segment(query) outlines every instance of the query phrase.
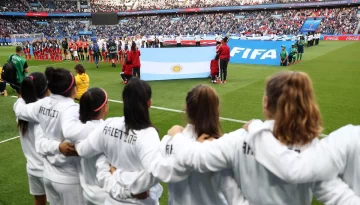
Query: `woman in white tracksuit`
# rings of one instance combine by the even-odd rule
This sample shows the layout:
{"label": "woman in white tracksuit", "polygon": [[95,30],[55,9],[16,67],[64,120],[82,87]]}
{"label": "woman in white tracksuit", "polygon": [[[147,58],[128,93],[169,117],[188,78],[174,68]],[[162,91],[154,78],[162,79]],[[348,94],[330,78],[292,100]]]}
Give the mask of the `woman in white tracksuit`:
{"label": "woman in white tracksuit", "polygon": [[[48,87],[52,94],[50,96],[26,105],[22,99],[18,99],[14,105],[14,110],[16,115],[19,119],[34,123],[39,123],[46,137],[50,140],[54,140],[60,143],[65,140],[65,136],[72,141],[71,139],[77,136],[84,126],[79,120],[79,107],[73,100],[76,94],[75,81],[74,76],[68,70],[62,69],[56,69],[48,67],[45,72],[48,82]],[[80,185],[78,170],[77,168],[79,161],[79,157],[68,157],[64,158],[65,162],[58,165],[59,156],[47,155],[44,161],[44,170],[43,175],[47,198],[51,205],[78,204],[84,204],[82,189]]]}
{"label": "woman in white tracksuit", "polygon": [[[108,112],[108,96],[105,90],[98,88],[91,88],[83,94],[79,102],[80,107],[79,112],[80,115],[79,118],[82,123],[86,124],[86,127],[81,134],[83,136],[78,136],[78,140],[73,143],[79,143],[89,135],[96,127],[100,125]],[[86,159],[82,158],[80,164],[79,171],[80,183],[83,189],[83,193],[86,205],[102,205],[104,204],[107,193],[100,187],[96,178],[97,171],[103,169],[109,169],[109,164],[105,161],[100,159],[100,154],[91,158]],[[101,176],[106,178],[112,176],[109,172]]]}
{"label": "woman in white tracksuit", "polygon": [[277,140],[261,121],[252,121],[249,126],[249,133],[257,133],[254,138],[249,139],[249,143],[253,145],[256,160],[280,178],[291,183],[303,183],[322,180],[328,180],[339,176],[354,191],[357,196],[360,196],[360,126],[348,125],[341,128],[333,132],[319,142],[316,146],[312,147],[301,153],[291,152]]}
{"label": "woman in white tracksuit", "polygon": [[[130,184],[126,184],[131,193],[140,193],[153,185],[151,183],[162,181],[168,183],[168,191],[169,197],[168,204],[172,205],[193,204],[220,205],[244,205],[248,204],[244,198],[239,187],[233,177],[233,173],[231,169],[220,172],[212,173],[204,173],[192,172],[177,166],[172,147],[171,137],[165,136],[161,141],[160,147],[157,156],[152,159],[150,168],[140,172],[137,179]],[[185,140],[196,141],[200,134],[206,133],[213,138],[217,138],[221,136],[221,128],[219,118],[219,99],[214,89],[208,86],[200,85],[195,87],[187,94],[186,101],[186,111],[189,124],[186,127],[182,132],[184,136]],[[116,171],[115,174],[118,185],[128,177],[130,173]]]}
{"label": "woman in white tracksuit", "polygon": [[[44,167],[43,162],[43,156],[37,152],[41,149],[41,145],[36,141],[43,136],[43,132],[41,128],[38,124],[21,120],[18,120],[18,125],[20,132],[20,139],[22,148],[27,161],[26,169],[27,169],[30,192],[35,198],[35,205],[45,205],[47,201],[46,202],[46,197],[45,188],[43,180],[43,171]],[[22,98],[20,100],[24,103],[31,103],[43,98],[49,94],[47,86],[47,79],[43,73],[36,72],[31,74],[22,81],[21,88],[21,94]],[[52,154],[56,154],[60,151],[66,151],[73,148],[66,143],[57,143],[52,145],[47,142],[43,141],[42,144],[45,145],[47,150],[52,150]]]}
{"label": "woman in white tracksuit", "polygon": [[[124,117],[108,118],[103,124],[99,126],[91,133],[89,137],[84,140],[76,146],[79,156],[89,158],[103,153],[107,157],[110,164],[118,169],[128,171],[139,171],[150,166],[154,150],[158,149],[160,142],[158,134],[156,130],[152,125],[149,114],[149,108],[151,104],[151,88],[147,83],[138,79],[132,79],[125,87],[123,92],[124,110]],[[158,204],[158,200],[162,193],[162,188],[160,184],[156,184],[150,191],[150,197],[144,200],[140,200],[132,198],[118,200],[114,198],[112,193],[118,190],[105,190],[110,193],[105,201],[105,204],[140,204],[153,205]],[[129,194],[125,197],[133,197]]]}
{"label": "woman in white tracksuit", "polygon": [[[188,168],[192,168],[200,172],[217,171],[227,168],[233,168],[236,180],[250,204],[265,205],[284,205],[288,204],[297,205],[311,204],[313,195],[319,200],[327,204],[359,204],[359,199],[354,193],[341,179],[337,178],[329,181],[298,184],[289,184],[277,177],[256,161],[252,149],[247,142],[248,134],[244,129],[240,129],[210,142],[205,141],[204,143],[194,142],[183,142],[181,134],[177,134],[173,140],[173,146],[174,152],[180,164]],[[281,142],[294,152],[302,152],[308,148],[314,146],[318,141],[317,137],[322,131],[320,112],[316,104],[313,90],[310,78],[304,73],[287,71],[274,75],[267,83],[263,104],[264,113],[267,120],[266,122],[267,126]],[[180,131],[175,127],[168,132],[172,135]]]}
{"label": "woman in white tracksuit", "polygon": [[[106,91],[100,88],[91,88],[83,94],[79,102],[80,107],[79,110],[79,121],[85,125],[79,135],[73,138],[73,143],[78,143],[82,140],[86,138],[98,125],[102,123],[108,111],[108,97]],[[83,190],[83,194],[86,205],[103,205],[107,194],[99,185],[98,181],[96,179],[97,172],[100,170],[109,169],[109,165],[106,158],[103,155],[101,159],[99,159],[101,155],[86,159],[82,159],[78,165],[79,177],[81,186]],[[66,157],[61,155],[51,164],[55,164],[59,166],[66,163]],[[111,177],[110,172],[106,173],[103,173],[99,179],[107,181],[106,180]],[[48,141],[56,143],[56,140],[48,140]]]}

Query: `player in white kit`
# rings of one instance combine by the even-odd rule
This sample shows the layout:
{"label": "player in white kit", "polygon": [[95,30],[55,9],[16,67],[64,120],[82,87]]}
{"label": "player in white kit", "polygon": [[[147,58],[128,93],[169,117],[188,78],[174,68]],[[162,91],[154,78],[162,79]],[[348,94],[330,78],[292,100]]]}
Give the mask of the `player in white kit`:
{"label": "player in white kit", "polygon": [[303,183],[324,180],[328,180],[339,176],[354,191],[357,196],[360,196],[360,126],[348,125],[341,128],[331,133],[319,142],[316,146],[312,147],[301,153],[291,152],[275,138],[271,132],[266,128],[265,124],[258,120],[249,123],[249,133],[260,133],[248,141],[253,146],[256,160],[267,168],[273,173],[280,178],[291,183]]}
{"label": "player in white kit", "polygon": [[[153,159],[153,153],[159,148],[160,140],[157,132],[150,121],[149,112],[149,108],[151,104],[151,88],[146,82],[142,81],[137,78],[133,78],[125,87],[123,92],[124,110],[124,117],[120,117],[108,118],[104,123],[99,126],[84,140],[76,146],[79,156],[86,158],[92,157],[102,153],[107,157],[110,164],[120,170],[127,171],[139,171],[150,166]],[[110,192],[104,204],[137,204],[156,205],[162,193],[162,188],[160,184],[157,184],[150,189],[150,197],[144,200],[130,198],[119,200],[113,197],[113,191],[116,192],[118,190],[107,190]],[[130,193],[127,197],[131,197]]]}
{"label": "player in white kit", "polygon": [[[44,170],[43,156],[38,152],[43,148],[41,147],[46,147],[47,150],[53,154],[57,154],[61,151],[66,154],[67,151],[72,150],[74,151],[72,146],[67,143],[59,143],[51,144],[47,141],[43,141],[39,143],[38,139],[44,136],[43,131],[39,124],[34,123],[21,120],[18,120],[18,125],[20,132],[20,139],[22,148],[27,161],[26,167],[27,171],[30,191],[30,194],[34,196],[35,201],[35,205],[46,205],[46,193],[44,184],[43,179],[43,168]],[[47,84],[47,79],[43,73],[35,72],[26,77],[21,84],[21,99],[18,99],[24,103],[31,103],[43,98],[49,95]],[[71,154],[75,155],[77,153],[73,152]]]}
{"label": "player in white kit", "polygon": [[[33,103],[25,104],[22,99],[18,99],[14,105],[14,109],[16,116],[20,119],[35,123],[39,123],[46,137],[50,140],[54,140],[60,143],[64,141],[66,136],[70,138],[79,134],[78,131],[79,126],[77,125],[79,108],[74,99],[76,95],[75,80],[71,72],[64,69],[55,69],[49,66],[45,72],[48,82],[48,87],[52,94],[48,97],[39,100]],[[57,165],[57,155],[47,155],[44,161],[44,170],[43,174],[47,198],[52,205],[75,204],[84,204],[84,201],[77,168],[79,161],[79,157],[67,157],[61,165]]]}
{"label": "player in white kit", "polygon": [[[170,136],[165,136],[161,141],[160,147],[157,155],[153,157],[152,164],[149,169],[143,170],[135,181],[127,186],[132,193],[139,193],[151,187],[153,183],[157,183],[159,180],[168,183],[168,191],[169,197],[168,204],[174,205],[191,204],[222,205],[248,205],[233,177],[233,173],[231,169],[220,172],[212,173],[204,173],[192,172],[178,166],[173,152],[171,138]],[[203,85],[199,85],[190,90],[186,98],[186,108],[187,118],[189,123],[183,131],[184,140],[196,141],[201,133],[207,133],[214,139],[221,136],[221,127],[219,119],[219,99],[214,89],[208,86]],[[118,185],[131,174],[125,172],[115,172]],[[119,197],[126,194],[119,192]]]}
{"label": "player in white kit", "polygon": [[[320,201],[326,204],[359,204],[359,199],[349,187],[348,185],[338,178],[328,181],[310,183],[294,184],[289,184],[277,177],[256,161],[253,151],[246,140],[249,136],[245,129],[240,129],[210,142],[206,141],[202,144],[198,142],[184,142],[182,134],[177,134],[174,138],[173,146],[174,152],[180,164],[188,168],[193,168],[199,172],[218,171],[227,168],[233,168],[236,180],[250,204],[265,205],[269,204],[284,205],[290,204],[295,205],[300,205],[311,204],[313,195]],[[322,132],[322,123],[320,113],[316,103],[310,78],[304,73],[287,71],[274,75],[267,83],[265,93],[263,100],[263,110],[266,120],[265,122],[268,129],[272,130],[281,142],[294,152],[302,152],[318,143],[317,136]],[[172,135],[182,130],[176,126],[168,132]]]}

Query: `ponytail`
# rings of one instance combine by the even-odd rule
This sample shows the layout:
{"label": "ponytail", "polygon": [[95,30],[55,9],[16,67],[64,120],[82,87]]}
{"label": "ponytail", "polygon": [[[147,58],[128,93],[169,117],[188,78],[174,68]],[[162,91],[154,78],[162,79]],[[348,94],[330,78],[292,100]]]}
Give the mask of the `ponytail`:
{"label": "ponytail", "polygon": [[79,101],[80,107],[79,111],[80,115],[79,119],[82,123],[86,123],[88,121],[94,120],[99,115],[102,108],[106,105],[108,101],[108,97],[106,91],[100,88],[91,88],[83,94]]}
{"label": "ponytail", "polygon": [[[20,86],[21,94],[22,98],[25,102],[27,104],[35,102],[39,99],[44,98],[47,92],[47,80],[44,74],[43,74],[39,72],[35,72],[30,75],[23,80]],[[28,121],[18,120],[18,126],[21,131],[22,135],[25,135],[27,131],[28,127]]]}
{"label": "ponytail", "polygon": [[321,114],[315,99],[315,95],[310,77],[306,73],[286,71],[275,75],[267,82],[266,95],[268,99],[268,103],[267,108],[271,116],[275,120],[275,124],[273,133],[277,138],[278,140],[287,145],[304,145],[309,143],[320,135],[322,131],[322,121]]}
{"label": "ponytail", "polygon": [[58,68],[56,69],[52,67],[49,67],[45,69],[45,74],[48,80],[48,86],[51,92],[51,93],[64,96],[65,97],[71,97],[72,91],[75,86],[75,80],[73,74],[69,71],[63,68]]}

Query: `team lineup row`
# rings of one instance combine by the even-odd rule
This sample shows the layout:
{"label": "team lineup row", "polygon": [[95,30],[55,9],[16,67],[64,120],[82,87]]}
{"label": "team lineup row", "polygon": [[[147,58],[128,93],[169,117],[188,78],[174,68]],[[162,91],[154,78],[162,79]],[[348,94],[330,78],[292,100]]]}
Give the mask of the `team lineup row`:
{"label": "team lineup row", "polygon": [[322,119],[315,98],[311,80],[307,73],[286,71],[275,74],[267,81],[263,101],[264,122],[252,121],[243,128],[227,134],[222,134],[219,119],[219,98],[213,88],[205,85],[196,86],[189,91],[185,100],[188,125],[184,128],[175,125],[161,141],[158,133],[151,121],[149,113],[152,92],[149,84],[137,78],[131,79],[122,91],[123,107],[123,117],[116,117],[105,119],[108,111],[108,96],[105,90],[98,88],[93,88],[84,93],[78,104],[74,102],[76,87],[73,74],[65,69],[56,69],[49,67],[44,73],[34,73],[25,78],[21,86],[21,95],[14,105],[14,112],[19,119],[21,139],[26,158],[31,195],[46,197],[51,204],[158,204],[158,200],[162,193],[161,181],[168,183],[169,204],[283,204],[299,205],[310,204],[313,196],[326,204],[360,204],[359,174],[359,142],[356,138],[360,133],[359,126],[348,126],[336,131],[323,140],[316,138],[322,133]]}

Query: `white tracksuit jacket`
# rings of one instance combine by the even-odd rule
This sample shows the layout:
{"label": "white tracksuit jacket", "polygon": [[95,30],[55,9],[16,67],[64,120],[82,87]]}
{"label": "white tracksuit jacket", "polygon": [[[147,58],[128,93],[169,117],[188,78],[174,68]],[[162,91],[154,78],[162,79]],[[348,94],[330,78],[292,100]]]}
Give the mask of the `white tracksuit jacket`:
{"label": "white tracksuit jacket", "polygon": [[[22,99],[18,99],[14,105],[14,110],[17,118],[34,123],[39,123],[45,135],[49,140],[53,140],[59,143],[65,140],[65,135],[71,142],[73,137],[77,137],[82,130],[83,125],[79,120],[79,105],[75,103],[72,99],[53,94],[48,97],[41,99],[34,103],[26,104]],[[77,163],[79,163],[79,157],[69,157],[65,158],[66,162],[60,166],[56,166],[56,156],[50,156],[48,155],[44,161],[44,170],[43,177],[58,183],[69,184],[79,184],[79,177],[77,167]]]}
{"label": "white tracksuit jacket", "polygon": [[[277,177],[256,161],[252,149],[246,141],[248,134],[244,129],[240,129],[231,133],[225,135],[219,139],[214,141],[201,143],[195,142],[191,143],[181,140],[183,134],[178,134],[173,138],[174,142],[173,147],[175,154],[181,165],[201,172],[216,171],[228,168],[232,168],[237,182],[245,197],[249,202],[249,204],[262,205],[302,205],[311,204],[313,194],[319,200],[327,204],[342,204],[351,205],[359,204],[359,199],[348,186],[341,179],[337,178],[333,180],[324,182],[296,184],[289,184]],[[310,145],[299,147],[292,147],[290,148],[301,152],[309,147],[315,146],[318,140],[316,139]],[[266,121],[267,126],[273,130],[274,121]]]}
{"label": "white tracksuit jacket", "polygon": [[286,181],[293,183],[300,183],[331,179],[339,175],[342,180],[350,186],[357,196],[360,196],[360,126],[348,125],[341,128],[333,132],[327,137],[321,140],[317,145],[306,150],[300,154],[289,150],[277,140],[274,137],[271,131],[266,127],[266,123],[256,120],[249,125],[249,131],[253,136],[249,141],[254,149],[256,160],[276,175]]}
{"label": "white tracksuit jacket", "polygon": [[[136,180],[127,185],[132,193],[140,193],[152,186],[152,184],[158,182],[157,180],[168,183],[168,190],[169,196],[168,205],[180,205],[184,204],[195,205],[199,204],[214,205],[246,205],[248,204],[242,194],[233,177],[233,173],[231,169],[220,172],[215,172],[204,173],[192,172],[179,166],[176,162],[172,147],[172,138],[169,136],[165,136],[161,141],[159,149],[156,155],[153,159],[151,169],[144,170],[140,172]],[[188,124],[183,132],[183,141],[196,141],[197,137],[194,131],[193,125]],[[120,184],[131,175],[131,173],[115,171],[117,182]],[[170,169],[164,169],[164,167],[168,168]]]}
{"label": "white tracksuit jacket", "polygon": [[[84,140],[78,144],[76,146],[79,156],[86,158],[92,157],[103,153],[108,158],[108,162],[119,170],[132,171],[140,171],[148,168],[151,164],[154,150],[158,149],[160,142],[158,134],[155,128],[150,127],[142,130],[130,131],[130,133],[126,133],[125,126],[124,117],[108,118],[104,123],[100,125]],[[162,188],[159,184],[150,190],[150,195],[155,196],[154,198],[151,197],[145,200],[140,200],[129,198],[121,200],[115,200],[112,196],[117,194],[112,194],[120,191],[115,189],[109,190],[105,190],[111,194],[106,201],[111,202],[114,204],[157,204],[158,200],[162,193]],[[103,180],[102,184],[109,182],[109,180]],[[127,192],[127,197],[131,197],[130,192]],[[114,186],[105,186],[109,188]]]}

